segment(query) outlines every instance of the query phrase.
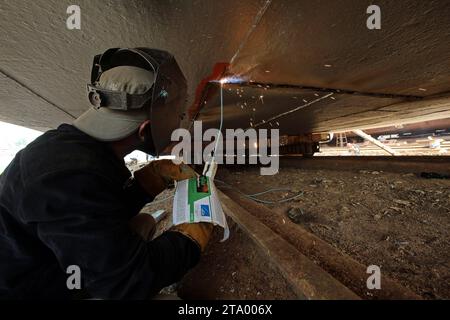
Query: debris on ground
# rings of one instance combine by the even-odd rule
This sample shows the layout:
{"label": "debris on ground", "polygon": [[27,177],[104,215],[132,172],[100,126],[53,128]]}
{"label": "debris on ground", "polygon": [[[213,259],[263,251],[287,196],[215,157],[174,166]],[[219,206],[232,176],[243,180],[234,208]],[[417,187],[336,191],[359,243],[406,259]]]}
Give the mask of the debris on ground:
{"label": "debris on ground", "polygon": [[[304,192],[302,196],[292,201],[276,205],[266,204],[274,213],[274,220],[284,224],[289,223],[298,224],[362,263],[369,265],[379,265],[387,275],[426,299],[450,299],[450,216],[450,181],[445,179],[422,179],[415,174],[393,173],[379,170],[371,171],[332,170],[281,168],[278,174],[273,176],[259,176],[259,168],[247,168],[244,170],[222,169],[217,177],[233,186],[239,185],[240,190],[245,193],[261,192],[271,188],[280,188],[287,187]],[[265,194],[265,200],[277,200],[278,194]]]}

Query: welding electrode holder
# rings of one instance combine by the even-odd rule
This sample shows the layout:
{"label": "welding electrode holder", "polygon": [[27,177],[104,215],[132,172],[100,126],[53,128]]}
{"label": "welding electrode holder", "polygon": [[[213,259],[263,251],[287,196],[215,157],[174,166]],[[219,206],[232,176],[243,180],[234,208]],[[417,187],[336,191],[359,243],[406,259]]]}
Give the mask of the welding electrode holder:
{"label": "welding electrode holder", "polygon": [[209,191],[208,180],[206,176],[204,175],[200,175],[197,179],[197,192],[202,193],[208,193]]}

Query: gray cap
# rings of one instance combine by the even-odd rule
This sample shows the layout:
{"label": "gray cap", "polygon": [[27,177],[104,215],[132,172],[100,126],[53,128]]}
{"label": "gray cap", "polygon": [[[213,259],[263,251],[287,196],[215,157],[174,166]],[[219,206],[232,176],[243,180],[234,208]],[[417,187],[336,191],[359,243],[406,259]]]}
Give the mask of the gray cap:
{"label": "gray cap", "polygon": [[[73,122],[74,126],[85,133],[101,141],[115,141],[120,140],[130,135],[138,129],[141,123],[148,119],[148,110],[144,108],[137,110],[121,111],[123,110],[114,110],[103,107],[92,107],[84,113]],[[102,88],[113,91],[121,91],[130,94],[143,94],[153,86],[155,79],[153,72],[134,66],[119,66],[110,69],[102,73],[97,85]]]}

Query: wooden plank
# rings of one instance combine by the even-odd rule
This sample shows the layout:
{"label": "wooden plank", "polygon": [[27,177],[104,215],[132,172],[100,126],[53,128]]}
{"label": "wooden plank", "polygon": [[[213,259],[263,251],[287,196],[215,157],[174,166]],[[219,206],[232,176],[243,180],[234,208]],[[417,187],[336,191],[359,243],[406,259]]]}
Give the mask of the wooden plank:
{"label": "wooden plank", "polygon": [[357,295],[318,266],[294,247],[254,217],[246,210],[220,191],[218,191],[219,196],[224,210],[257,245],[265,256],[271,261],[290,284],[300,299],[326,299],[341,300],[360,299]]}
{"label": "wooden plank", "polygon": [[246,213],[252,216],[246,223],[256,224],[261,223],[268,227],[276,234],[280,234],[282,238],[300,252],[314,261],[339,281],[344,284],[359,296],[364,298],[389,300],[394,299],[410,299],[417,300],[422,298],[416,294],[388,277],[383,275],[381,281],[382,290],[368,290],[366,286],[367,274],[367,267],[346,254],[343,253],[305,229],[298,225],[282,224],[275,222],[273,218],[273,212],[268,208],[249,199],[244,198],[234,191],[230,190],[224,190],[231,199],[241,206],[246,208]]}

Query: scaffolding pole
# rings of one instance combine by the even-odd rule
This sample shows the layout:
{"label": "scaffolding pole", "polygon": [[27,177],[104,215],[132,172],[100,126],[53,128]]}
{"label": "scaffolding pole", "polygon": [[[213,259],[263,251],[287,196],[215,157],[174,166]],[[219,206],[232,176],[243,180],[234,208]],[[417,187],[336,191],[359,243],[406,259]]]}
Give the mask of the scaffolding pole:
{"label": "scaffolding pole", "polygon": [[396,155],[396,153],[393,149],[374,138],[368,134],[367,134],[361,130],[357,129],[356,128],[353,132],[364,139],[365,139],[371,142],[377,146],[384,150],[391,155]]}

